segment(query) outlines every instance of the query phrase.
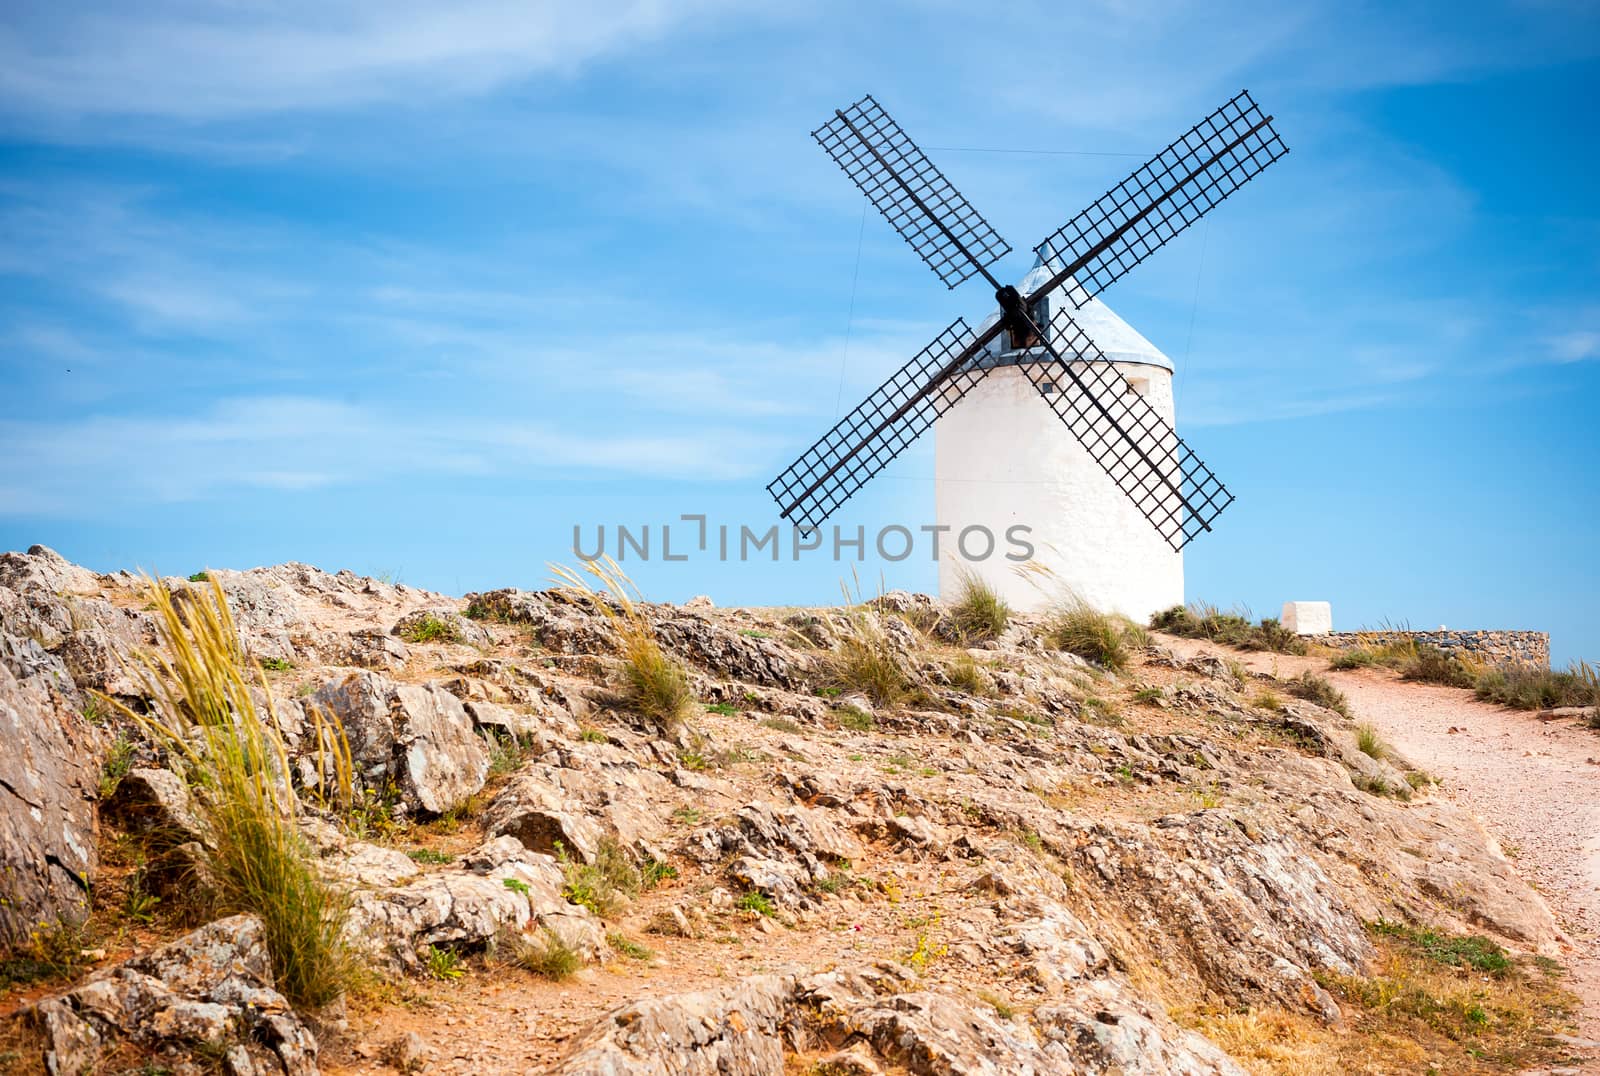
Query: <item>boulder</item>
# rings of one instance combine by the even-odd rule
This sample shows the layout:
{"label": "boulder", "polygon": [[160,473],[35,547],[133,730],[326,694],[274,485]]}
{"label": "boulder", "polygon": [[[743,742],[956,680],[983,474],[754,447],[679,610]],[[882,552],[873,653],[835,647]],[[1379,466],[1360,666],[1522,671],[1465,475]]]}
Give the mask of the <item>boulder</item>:
{"label": "boulder", "polygon": [[530,852],[509,836],[487,841],[463,859],[459,866],[428,874],[405,885],[359,890],[354,893],[346,930],[350,942],[378,965],[394,971],[419,969],[419,952],[428,946],[481,949],[504,932],[552,929],[587,960],[598,959],[604,944],[604,929],[586,908],[568,903],[563,896],[564,874],[554,857]]}
{"label": "boulder", "polygon": [[311,701],[342,724],[360,777],[368,789],[384,789],[392,780],[406,807],[438,815],[458,805],[482,788],[488,773],[489,757],[485,743],[475,732],[473,720],[453,694],[435,686],[398,683],[377,673],[362,671],[323,685],[314,694]]}
{"label": "boulder", "polygon": [[167,945],[95,974],[78,988],[24,1008],[16,1016],[44,1034],[47,1069],[54,1074],[95,1071],[100,1058],[123,1040],[165,1056],[188,1056],[200,1047],[213,1056],[227,1054],[238,1071],[284,1072],[289,1076],[316,1076],[317,1041],[276,989],[260,920],[242,915],[216,921]]}
{"label": "boulder", "polygon": [[100,750],[96,731],[82,715],[83,702],[61,662],[34,642],[0,633],[0,952],[27,940],[37,928],[48,929],[62,921],[80,921],[88,912],[89,881],[96,869],[95,816]]}

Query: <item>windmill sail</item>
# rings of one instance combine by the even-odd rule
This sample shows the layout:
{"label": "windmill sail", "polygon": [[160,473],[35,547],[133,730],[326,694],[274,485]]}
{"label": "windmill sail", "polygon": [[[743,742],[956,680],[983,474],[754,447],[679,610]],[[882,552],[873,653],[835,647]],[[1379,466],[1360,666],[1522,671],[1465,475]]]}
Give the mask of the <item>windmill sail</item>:
{"label": "windmill sail", "polygon": [[1099,293],[1289,151],[1248,93],[1243,91],[1167,147],[1034,248],[1041,260],[1064,266],[1044,290],[1050,290],[1070,276],[1079,286],[1077,305]]}
{"label": "windmill sail", "polygon": [[1046,402],[1099,465],[1175,550],[1179,550],[1213,521],[1235,498],[1142,395],[1136,393],[1120,371],[1062,308],[1053,316],[1043,349],[1056,361],[1023,363],[1019,366]]}
{"label": "windmill sail", "polygon": [[951,289],[1011,251],[1008,245],[870,95],[843,110],[811,135],[815,139],[942,281]]}
{"label": "windmill sail", "polygon": [[998,332],[997,328],[975,337],[963,319],[955,321],[766,487],[780,506],[781,515],[795,525],[816,526],[908,446],[967,393],[986,371],[978,364],[984,344]]}

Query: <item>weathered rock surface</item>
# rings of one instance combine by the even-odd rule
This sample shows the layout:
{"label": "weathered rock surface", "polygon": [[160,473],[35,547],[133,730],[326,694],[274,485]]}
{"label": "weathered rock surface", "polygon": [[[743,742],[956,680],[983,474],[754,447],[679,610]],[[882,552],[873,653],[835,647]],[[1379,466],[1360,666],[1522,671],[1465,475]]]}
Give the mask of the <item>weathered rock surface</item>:
{"label": "weathered rock surface", "polygon": [[546,927],[557,932],[567,944],[587,960],[598,958],[604,942],[604,930],[585,908],[568,903],[562,894],[563,874],[554,857],[529,852],[513,838],[501,837],[485,843],[464,859],[460,867],[428,874],[402,886],[381,885],[356,891],[346,932],[352,944],[379,965],[397,971],[418,969],[420,952],[429,946],[469,950],[481,949],[505,931],[529,932]]}
{"label": "weathered rock surface", "polygon": [[435,686],[399,683],[374,672],[356,672],[318,688],[311,701],[342,723],[354,761],[367,788],[382,791],[392,780],[407,806],[436,815],[458,805],[483,787],[490,759],[482,739],[475,733],[473,720],[453,694]]}
{"label": "weathered rock surface", "polygon": [[25,941],[38,929],[51,930],[60,920],[80,921],[87,912],[89,884],[96,865],[94,801],[99,769],[99,748],[92,728],[82,715],[82,701],[60,661],[31,641],[0,632],[0,952]]}
{"label": "weathered rock surface", "polygon": [[859,972],[835,972],[809,976],[771,975],[748,978],[730,987],[638,1002],[614,1011],[593,1026],[555,1070],[565,1076],[598,1076],[622,1072],[682,1076],[758,1076],[783,1071],[785,1052],[844,1051],[843,1062],[870,1073],[882,1062],[928,1076],[1009,1076],[1020,1073],[1243,1076],[1243,1070],[1212,1044],[1141,1005],[1114,982],[1103,980],[1082,988],[1063,1001],[1040,1008],[1027,1020],[1008,1021],[949,994],[918,988],[913,975],[891,964]]}
{"label": "weathered rock surface", "polygon": [[318,1048],[315,1038],[276,989],[259,919],[236,915],[210,924],[176,941],[97,974],[71,992],[35,1003],[13,1018],[27,1021],[43,1032],[47,1047],[46,1067],[54,1074],[94,1072],[100,1057],[124,1038],[152,1050],[185,1056],[198,1045],[229,1057],[235,1072],[282,1072],[290,1076],[316,1076]]}

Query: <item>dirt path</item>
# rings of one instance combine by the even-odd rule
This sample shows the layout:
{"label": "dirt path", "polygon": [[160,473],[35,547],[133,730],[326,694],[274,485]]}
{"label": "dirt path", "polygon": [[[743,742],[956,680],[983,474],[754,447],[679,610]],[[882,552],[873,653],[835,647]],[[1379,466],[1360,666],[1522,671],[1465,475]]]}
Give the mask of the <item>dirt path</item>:
{"label": "dirt path", "polygon": [[[1564,961],[1572,973],[1571,987],[1583,1001],[1580,1035],[1600,1040],[1600,734],[1569,721],[1543,722],[1529,714],[1480,703],[1464,690],[1398,681],[1391,672],[1369,669],[1329,673],[1325,659],[1266,654],[1238,654],[1248,668],[1290,677],[1306,669],[1326,676],[1349,697],[1356,719],[1373,724],[1400,753],[1438,779],[1443,792],[1479,817],[1503,849],[1546,900],[1573,944]],[[1189,640],[1169,639],[1174,648],[1186,654],[1218,648]]]}

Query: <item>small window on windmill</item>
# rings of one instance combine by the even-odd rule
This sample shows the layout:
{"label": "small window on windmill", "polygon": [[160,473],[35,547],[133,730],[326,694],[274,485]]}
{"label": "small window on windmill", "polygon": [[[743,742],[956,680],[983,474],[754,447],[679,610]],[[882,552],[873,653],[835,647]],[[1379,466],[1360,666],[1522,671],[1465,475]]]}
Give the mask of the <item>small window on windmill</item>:
{"label": "small window on windmill", "polygon": [[[1034,325],[1039,328],[1047,340],[1049,335],[1049,321],[1048,296],[1039,299],[1029,307],[1029,315]],[[1041,346],[1040,336],[1025,328],[1013,328],[1010,332],[1010,349],[1014,350]]]}
{"label": "small window on windmill", "polygon": [[1149,378],[1130,377],[1125,379],[1127,394],[1145,397],[1149,396],[1150,384]]}
{"label": "small window on windmill", "polygon": [[1057,390],[1056,385],[1054,381],[1045,381],[1040,384],[1040,388],[1043,394],[1047,396],[1054,395]]}

